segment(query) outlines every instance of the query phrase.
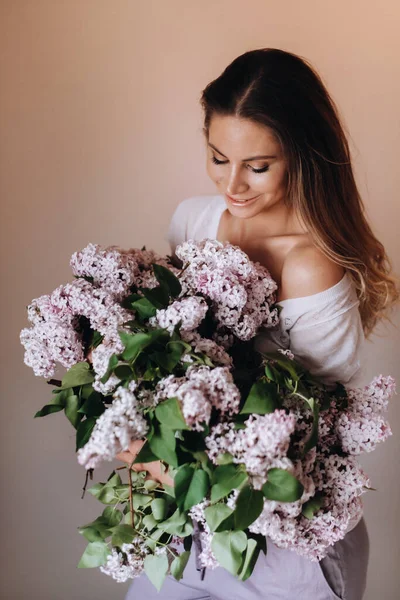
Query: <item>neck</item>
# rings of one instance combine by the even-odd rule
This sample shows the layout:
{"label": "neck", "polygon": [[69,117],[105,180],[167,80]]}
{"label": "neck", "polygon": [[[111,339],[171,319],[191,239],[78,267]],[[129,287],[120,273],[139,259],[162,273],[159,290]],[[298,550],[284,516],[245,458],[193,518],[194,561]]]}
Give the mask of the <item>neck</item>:
{"label": "neck", "polygon": [[307,233],[306,228],[302,225],[298,216],[283,203],[279,203],[264,210],[253,217],[247,219],[243,219],[238,223],[240,231],[240,236],[243,240],[251,239],[253,242],[258,239],[265,240],[266,237],[276,237],[302,234]]}

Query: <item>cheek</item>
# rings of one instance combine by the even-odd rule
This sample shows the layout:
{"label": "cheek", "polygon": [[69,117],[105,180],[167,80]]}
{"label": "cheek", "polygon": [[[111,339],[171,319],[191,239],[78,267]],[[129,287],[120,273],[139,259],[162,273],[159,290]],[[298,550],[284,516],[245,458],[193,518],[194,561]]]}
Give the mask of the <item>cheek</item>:
{"label": "cheek", "polygon": [[206,164],[206,171],[211,180],[214,181],[220,180],[222,176],[221,169],[217,167],[219,166],[213,164],[212,162],[208,160]]}
{"label": "cheek", "polygon": [[269,176],[268,181],[266,184],[269,192],[274,193],[279,192],[286,188],[286,175],[285,171],[279,170],[280,171],[271,172]]}

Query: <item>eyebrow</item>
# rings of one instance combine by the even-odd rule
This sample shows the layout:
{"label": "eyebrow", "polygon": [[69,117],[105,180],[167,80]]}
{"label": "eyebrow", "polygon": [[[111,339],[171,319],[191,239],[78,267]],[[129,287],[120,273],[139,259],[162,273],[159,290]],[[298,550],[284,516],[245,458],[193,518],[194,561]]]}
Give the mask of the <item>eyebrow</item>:
{"label": "eyebrow", "polygon": [[[267,159],[276,158],[276,156],[274,155],[260,155],[258,156],[251,157],[249,158],[243,159],[243,162],[253,161],[254,160]],[[222,156],[225,158],[227,158],[224,154],[217,149],[214,145],[209,142],[208,141],[208,145],[214,149],[216,151]]]}

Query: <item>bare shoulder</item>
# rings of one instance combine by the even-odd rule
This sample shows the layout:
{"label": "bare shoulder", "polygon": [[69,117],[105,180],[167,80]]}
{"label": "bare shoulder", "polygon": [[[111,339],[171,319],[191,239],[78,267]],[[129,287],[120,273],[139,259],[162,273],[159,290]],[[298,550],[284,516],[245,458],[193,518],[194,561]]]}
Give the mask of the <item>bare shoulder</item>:
{"label": "bare shoulder", "polygon": [[287,255],[283,264],[279,297],[280,300],[306,296],[321,292],[337,284],[343,277],[345,271],[343,267],[337,264],[327,257],[315,246],[311,244],[305,244],[294,247]]}

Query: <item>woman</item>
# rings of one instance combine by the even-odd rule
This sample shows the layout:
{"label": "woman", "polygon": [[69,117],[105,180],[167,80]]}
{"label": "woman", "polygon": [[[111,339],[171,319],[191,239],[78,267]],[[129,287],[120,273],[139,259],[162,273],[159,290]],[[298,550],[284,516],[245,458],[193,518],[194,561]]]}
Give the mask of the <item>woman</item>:
{"label": "woman", "polygon": [[[259,349],[289,348],[299,361],[329,384],[339,381],[352,387],[361,383],[361,353],[364,340],[395,303],[399,295],[384,248],[371,231],[363,212],[363,205],[354,179],[348,144],[334,103],[318,75],[306,61],[295,55],[278,49],[259,49],[240,55],[203,91],[201,103],[205,113],[204,132],[207,150],[207,171],[218,191],[217,196],[196,196],[187,199],[178,206],[172,218],[169,233],[171,249],[186,239],[216,238],[240,246],[250,257],[266,266],[278,284],[278,301],[282,308],[279,325],[273,330],[264,329],[257,337]],[[365,589],[369,549],[369,542],[364,518],[350,525],[346,537],[329,549],[328,556],[317,564],[291,551],[278,548],[269,540],[267,555],[261,553],[252,576],[242,583],[222,568],[207,571],[203,580],[196,565],[196,546],[192,546],[191,557],[182,580],[178,582],[168,575],[161,592],[163,598],[230,600],[236,599],[303,600],[361,600]],[[126,600],[159,597],[144,575],[132,581]],[[158,463],[150,463],[136,468],[147,468],[153,476],[172,483],[167,474],[161,474]],[[142,443],[137,442],[131,445],[131,453],[121,453],[120,458],[130,461]]]}

